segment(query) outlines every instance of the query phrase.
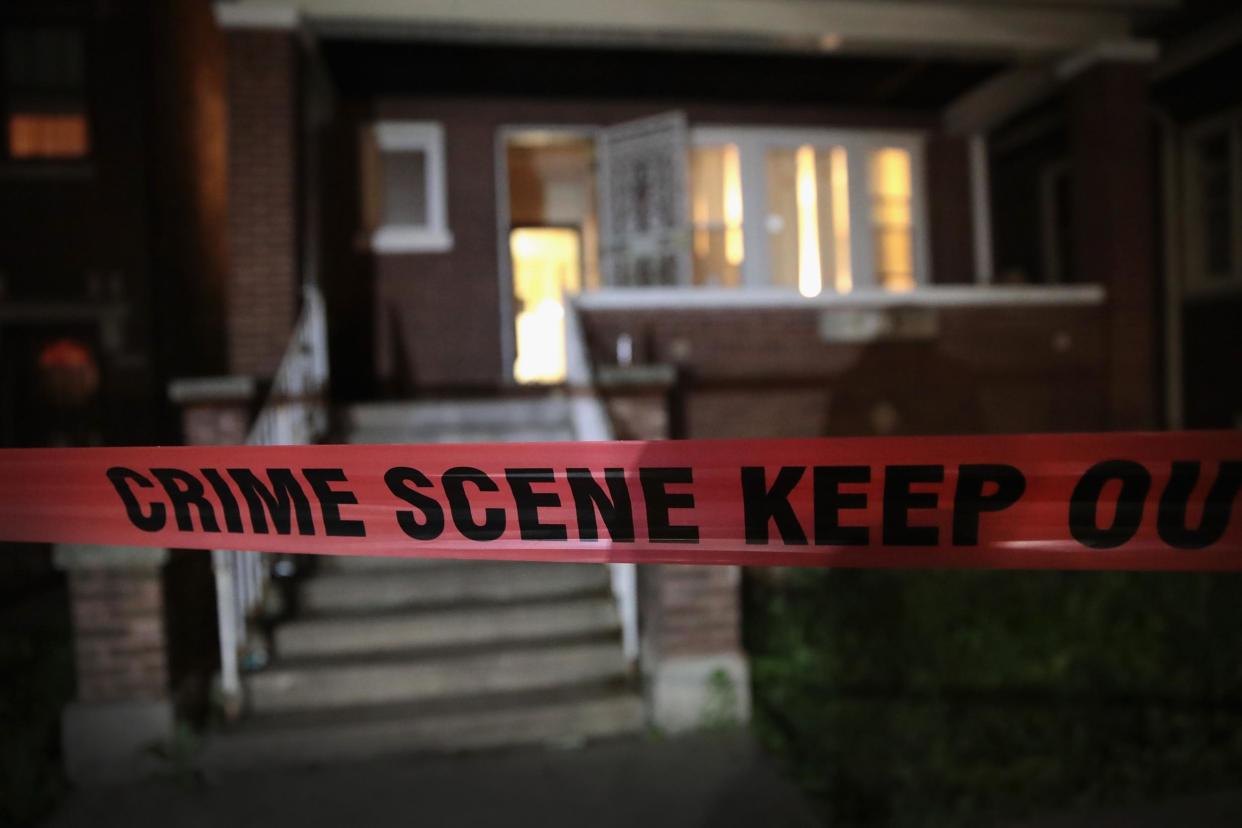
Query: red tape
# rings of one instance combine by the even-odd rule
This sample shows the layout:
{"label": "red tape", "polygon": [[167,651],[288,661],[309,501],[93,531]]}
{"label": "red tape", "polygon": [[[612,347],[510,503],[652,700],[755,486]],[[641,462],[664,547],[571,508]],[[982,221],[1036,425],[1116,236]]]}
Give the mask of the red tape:
{"label": "red tape", "polygon": [[1234,432],[849,439],[440,445],[23,449],[0,450],[0,540],[328,554],[564,561],[865,567],[1165,570],[1242,570],[1242,534],[1233,511],[1242,482],[1242,434]]}

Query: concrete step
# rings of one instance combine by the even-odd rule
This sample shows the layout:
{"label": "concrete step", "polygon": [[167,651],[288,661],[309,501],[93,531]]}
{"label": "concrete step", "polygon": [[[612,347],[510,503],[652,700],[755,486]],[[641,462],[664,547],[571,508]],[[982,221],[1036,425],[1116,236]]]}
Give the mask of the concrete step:
{"label": "concrete step", "polygon": [[482,710],[428,714],[419,708],[378,709],[361,716],[346,716],[337,711],[313,714],[288,726],[264,727],[261,721],[243,723],[242,727],[210,738],[199,762],[208,770],[239,770],[261,767],[311,765],[433,752],[450,752],[534,745],[573,745],[586,740],[618,736],[638,732],[643,726],[643,707],[637,695],[615,691],[605,695],[516,706],[496,704]]}
{"label": "concrete step", "polygon": [[326,573],[311,578],[300,585],[300,608],[307,614],[326,614],[346,612],[373,612],[471,602],[534,600],[603,592],[608,587],[608,573],[603,565],[504,562],[494,563],[470,562],[457,565],[411,570]]}
{"label": "concrete step", "polygon": [[462,564],[460,560],[448,558],[417,558],[389,556],[327,555],[317,559],[316,573],[367,572],[424,571],[435,568]]}
{"label": "concrete step", "polygon": [[342,417],[345,434],[404,435],[408,438],[402,442],[428,440],[431,435],[531,433],[572,431],[568,399],[562,396],[545,396],[373,403],[354,405],[345,409]]}
{"label": "concrete step", "polygon": [[421,701],[556,688],[578,684],[597,683],[624,677],[627,667],[619,642],[606,641],[543,647],[509,648],[495,651],[428,658],[379,658],[367,661],[347,660],[338,662],[278,664],[244,678],[249,710],[258,715],[296,711]]}
{"label": "concrete step", "polygon": [[294,620],[276,628],[276,655],[280,659],[317,658],[369,652],[389,652],[578,637],[605,634],[620,628],[616,607],[610,596],[543,603],[528,603],[402,614],[324,617]]}
{"label": "concrete step", "polygon": [[366,445],[449,444],[472,443],[512,443],[569,442],[575,440],[575,434],[570,426],[552,428],[504,427],[483,429],[449,428],[434,430],[376,429],[355,430],[348,433],[348,443]]}

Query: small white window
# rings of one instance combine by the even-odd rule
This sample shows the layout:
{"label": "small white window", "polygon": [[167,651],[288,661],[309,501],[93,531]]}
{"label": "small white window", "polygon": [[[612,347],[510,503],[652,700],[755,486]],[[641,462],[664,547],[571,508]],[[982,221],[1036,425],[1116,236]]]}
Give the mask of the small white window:
{"label": "small white window", "polygon": [[453,239],[447,225],[445,164],[443,130],[437,122],[390,121],[377,123],[364,129],[362,143],[363,220],[373,250],[380,253],[443,252],[452,249]]}

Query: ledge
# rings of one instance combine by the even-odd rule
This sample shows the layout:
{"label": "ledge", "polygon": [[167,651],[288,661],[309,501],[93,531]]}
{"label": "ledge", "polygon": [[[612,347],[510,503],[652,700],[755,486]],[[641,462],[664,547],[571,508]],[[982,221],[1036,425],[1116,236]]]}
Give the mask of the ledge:
{"label": "ledge", "polygon": [[240,375],[177,379],[170,382],[168,388],[169,401],[180,404],[203,403],[221,403],[253,400],[257,389],[256,383],[253,377]]}
{"label": "ledge", "polygon": [[1105,301],[1106,293],[1102,285],[1081,285],[1035,286],[929,286],[905,293],[889,293],[877,291],[860,291],[848,294],[824,294],[810,299],[790,290],[767,288],[608,288],[581,294],[573,300],[582,311],[621,310],[800,309],[826,310],[836,308],[943,307],[1081,305],[1100,305]]}

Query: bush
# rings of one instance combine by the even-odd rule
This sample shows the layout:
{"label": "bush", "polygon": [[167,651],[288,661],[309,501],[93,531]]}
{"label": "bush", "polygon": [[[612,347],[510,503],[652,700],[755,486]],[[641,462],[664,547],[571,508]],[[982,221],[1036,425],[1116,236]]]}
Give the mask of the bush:
{"label": "bush", "polygon": [[1155,795],[1217,789],[1242,777],[1242,625],[1237,624],[1242,578],[1233,575],[1128,573],[922,572],[780,570],[749,577],[746,634],[752,659],[757,731],[836,825],[956,825],[981,823],[1078,805],[1104,805]]}

